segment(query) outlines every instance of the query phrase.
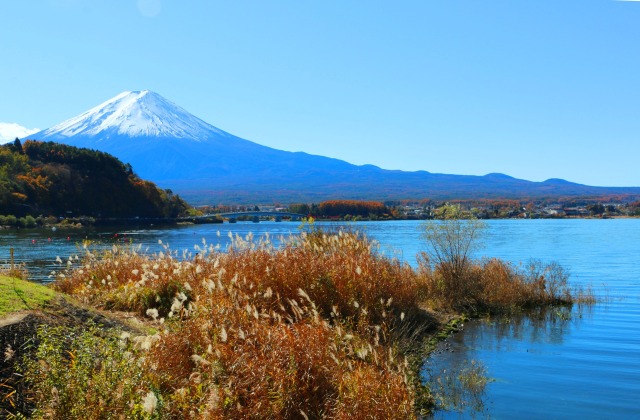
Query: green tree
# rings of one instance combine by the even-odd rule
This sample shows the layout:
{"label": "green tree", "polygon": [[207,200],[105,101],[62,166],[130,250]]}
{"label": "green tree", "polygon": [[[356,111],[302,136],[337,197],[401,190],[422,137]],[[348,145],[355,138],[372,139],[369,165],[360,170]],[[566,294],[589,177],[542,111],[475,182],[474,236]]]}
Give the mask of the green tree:
{"label": "green tree", "polygon": [[24,154],[24,153],[20,139],[16,137],[13,143],[13,147],[14,151],[20,154]]}
{"label": "green tree", "polygon": [[589,210],[592,215],[602,215],[605,211],[605,206],[599,203],[597,204],[589,205],[587,206],[587,210]]}
{"label": "green tree", "polygon": [[288,208],[289,212],[301,214],[308,215],[311,213],[311,209],[309,205],[307,204],[290,204]]}
{"label": "green tree", "polygon": [[441,220],[452,220],[471,219],[475,219],[474,215],[471,211],[467,210],[463,210],[459,204],[444,204],[433,211],[434,218]]}
{"label": "green tree", "polygon": [[24,217],[25,221],[25,227],[31,228],[36,227],[37,223],[35,218],[33,216],[29,215],[28,215]]}

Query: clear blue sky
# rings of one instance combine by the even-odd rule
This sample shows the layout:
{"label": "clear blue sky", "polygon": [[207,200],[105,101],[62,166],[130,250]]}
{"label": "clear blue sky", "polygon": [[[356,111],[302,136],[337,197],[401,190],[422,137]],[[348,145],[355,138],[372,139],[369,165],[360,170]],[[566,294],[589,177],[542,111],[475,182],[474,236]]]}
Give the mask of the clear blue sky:
{"label": "clear blue sky", "polygon": [[277,0],[180,1],[174,0],[1,0],[0,9],[0,121],[45,129],[127,90],[152,89],[215,126],[249,140],[275,148],[335,157],[357,164],[371,163],[383,168],[480,175],[496,171],[535,181],[555,177],[592,185],[640,186],[640,1],[588,0],[422,0],[411,1]]}

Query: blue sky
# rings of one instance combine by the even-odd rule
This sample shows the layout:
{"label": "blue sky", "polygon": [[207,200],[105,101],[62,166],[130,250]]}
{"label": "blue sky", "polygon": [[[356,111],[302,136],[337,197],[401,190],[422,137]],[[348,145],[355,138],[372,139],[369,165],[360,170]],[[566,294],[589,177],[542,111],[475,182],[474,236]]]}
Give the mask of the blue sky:
{"label": "blue sky", "polygon": [[383,168],[480,175],[496,171],[535,181],[556,177],[596,186],[640,186],[640,141],[640,1],[586,0],[482,0],[357,1],[245,0],[221,1],[133,0],[34,0],[0,1],[0,122],[44,129],[91,108],[125,90],[151,89],[210,123],[235,135],[278,149],[305,152],[339,158],[357,164],[371,163]]}

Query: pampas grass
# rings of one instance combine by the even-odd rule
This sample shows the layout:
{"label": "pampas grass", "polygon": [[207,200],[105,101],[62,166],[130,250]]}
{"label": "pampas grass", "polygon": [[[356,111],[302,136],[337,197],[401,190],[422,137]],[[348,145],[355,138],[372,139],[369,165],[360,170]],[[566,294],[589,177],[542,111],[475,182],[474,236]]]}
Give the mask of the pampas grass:
{"label": "pampas grass", "polygon": [[[424,402],[434,402],[418,377],[419,365],[412,359],[431,323],[423,308],[425,304],[444,309],[472,311],[502,311],[534,305],[570,302],[565,273],[555,266],[519,270],[498,260],[465,263],[463,271],[431,263],[424,254],[418,269],[378,253],[376,244],[361,233],[346,231],[327,232],[313,229],[280,241],[280,247],[273,247],[269,238],[235,237],[226,253],[204,243],[196,248],[197,254],[178,254],[168,248],[149,256],[132,247],[116,247],[98,254],[83,248],[84,256],[59,274],[53,287],[101,309],[134,312],[159,332],[135,338],[94,331],[64,345],[64,331],[43,332],[43,342],[56,342],[67,350],[63,352],[43,349],[24,375],[33,388],[37,409],[33,416],[61,418],[73,409],[82,418],[103,413],[106,397],[94,399],[88,394],[105,395],[117,388],[118,400],[107,409],[111,418],[174,418],[178,419],[239,418],[416,418]],[[113,358],[128,371],[110,376],[103,370],[113,362],[96,363],[89,357],[79,358],[87,341],[106,352],[95,357]],[[53,379],[64,377],[75,378],[61,382]],[[90,379],[92,388],[81,385]],[[77,404],[87,404],[82,411]]]}

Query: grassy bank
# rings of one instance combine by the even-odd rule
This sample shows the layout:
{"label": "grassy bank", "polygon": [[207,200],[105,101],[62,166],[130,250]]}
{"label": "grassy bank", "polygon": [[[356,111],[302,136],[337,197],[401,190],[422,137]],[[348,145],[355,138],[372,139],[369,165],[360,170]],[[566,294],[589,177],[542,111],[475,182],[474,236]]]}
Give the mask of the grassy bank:
{"label": "grassy bank", "polygon": [[34,402],[33,418],[56,418],[70,415],[74,418],[371,418],[412,418],[429,409],[433,399],[418,377],[420,361],[429,338],[450,318],[434,313],[486,313],[509,312],[533,305],[568,304],[575,299],[563,276],[552,277],[552,268],[540,266],[529,274],[499,261],[469,261],[454,267],[424,255],[418,269],[378,253],[376,244],[357,232],[325,232],[312,229],[283,241],[284,245],[274,248],[267,239],[234,238],[232,247],[224,253],[204,243],[192,254],[177,254],[169,249],[155,255],[143,255],[135,249],[116,247],[99,255],[87,249],[77,265],[61,273],[53,287],[89,305],[106,310],[134,312],[157,330],[155,334],[138,336],[91,327],[87,330],[60,328],[41,329],[35,355],[22,368]]}
{"label": "grassy bank", "polygon": [[15,277],[0,275],[0,317],[4,316],[7,314],[28,310],[39,309],[52,299],[56,295],[53,290],[45,286]]}
{"label": "grassy bank", "polygon": [[[98,325],[102,334],[114,329],[140,334],[146,329],[140,325],[111,313],[105,314],[84,305],[45,286],[6,275],[0,275],[0,357],[0,418],[12,418],[24,414],[29,418],[39,397],[32,392],[31,383],[25,380],[24,371],[32,360],[38,363],[48,359],[38,358],[36,354],[38,349],[46,348],[59,352],[69,348],[66,339],[69,332],[75,329],[84,329],[89,322]],[[45,334],[39,334],[39,329],[51,328],[66,333],[61,335],[62,339],[54,349],[48,345],[49,337]],[[22,271],[12,271],[16,275],[24,275]]]}

